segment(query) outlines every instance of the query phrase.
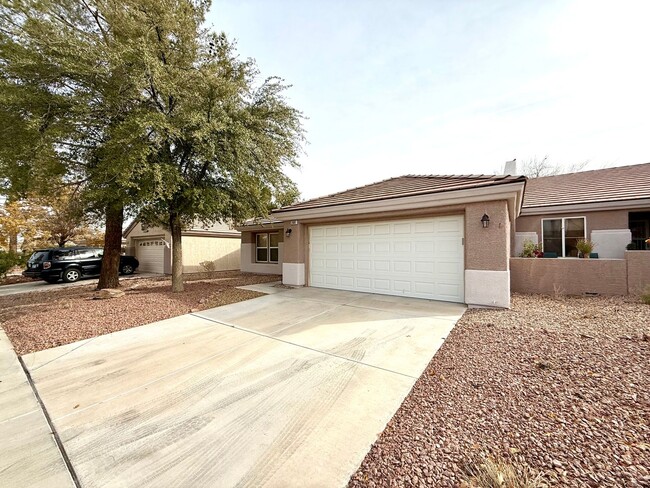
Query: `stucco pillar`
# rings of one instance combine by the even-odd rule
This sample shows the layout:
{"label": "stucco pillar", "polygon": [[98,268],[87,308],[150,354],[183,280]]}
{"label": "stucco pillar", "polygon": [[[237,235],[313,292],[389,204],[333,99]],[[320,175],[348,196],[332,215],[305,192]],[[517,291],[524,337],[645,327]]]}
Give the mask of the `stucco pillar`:
{"label": "stucco pillar", "polygon": [[[510,307],[510,277],[509,264],[511,240],[511,225],[507,201],[485,202],[467,205],[465,217],[465,302],[469,305],[500,307]],[[489,216],[490,222],[488,228],[483,228],[481,220],[485,213]]]}
{"label": "stucco pillar", "polygon": [[[282,272],[283,280],[284,285],[302,286],[306,284],[305,267],[305,251],[307,227],[303,224],[299,223],[291,223],[291,221],[285,223],[284,230],[284,242]],[[287,236],[289,230],[292,232]]]}

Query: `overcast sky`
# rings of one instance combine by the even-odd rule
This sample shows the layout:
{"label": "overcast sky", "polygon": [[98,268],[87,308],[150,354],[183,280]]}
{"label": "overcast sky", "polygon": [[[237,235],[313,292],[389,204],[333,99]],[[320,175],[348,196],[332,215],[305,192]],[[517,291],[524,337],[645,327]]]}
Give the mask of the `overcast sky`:
{"label": "overcast sky", "polygon": [[208,23],[237,40],[240,56],[255,58],[263,76],[279,75],[292,85],[289,94],[292,105],[305,113],[308,142],[300,171],[289,173],[297,182],[305,199],[403,174],[447,174],[492,173],[502,169],[504,161],[516,158],[520,161],[549,154],[552,163],[571,164],[589,160],[588,169],[650,162],[650,1],[521,1],[453,1],[215,0]]}

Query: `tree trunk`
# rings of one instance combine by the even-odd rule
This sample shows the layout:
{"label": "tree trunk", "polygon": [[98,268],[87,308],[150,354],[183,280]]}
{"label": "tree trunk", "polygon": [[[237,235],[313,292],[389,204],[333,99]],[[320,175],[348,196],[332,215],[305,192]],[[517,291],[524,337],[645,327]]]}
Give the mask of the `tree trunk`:
{"label": "tree trunk", "polygon": [[114,206],[108,205],[106,212],[106,226],[104,248],[104,253],[102,259],[101,272],[97,289],[114,288],[119,287],[119,267],[121,250],[122,234],[122,229],[124,217],[124,210],[122,205]]}
{"label": "tree trunk", "polygon": [[9,251],[15,253],[17,253],[18,247],[18,234],[16,233],[11,233],[9,237]]}
{"label": "tree trunk", "polygon": [[170,227],[172,239],[172,292],[183,292],[184,290],[183,278],[182,249],[182,229],[180,217],[174,210],[170,214]]}

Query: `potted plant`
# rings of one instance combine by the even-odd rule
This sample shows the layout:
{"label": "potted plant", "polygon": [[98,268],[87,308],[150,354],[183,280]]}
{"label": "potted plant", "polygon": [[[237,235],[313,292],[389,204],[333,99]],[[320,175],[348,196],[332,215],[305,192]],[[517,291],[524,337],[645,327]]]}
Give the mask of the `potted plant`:
{"label": "potted plant", "polygon": [[576,246],[577,250],[579,251],[583,258],[589,258],[592,252],[596,245],[592,241],[584,239],[580,239],[582,240],[577,241]]}

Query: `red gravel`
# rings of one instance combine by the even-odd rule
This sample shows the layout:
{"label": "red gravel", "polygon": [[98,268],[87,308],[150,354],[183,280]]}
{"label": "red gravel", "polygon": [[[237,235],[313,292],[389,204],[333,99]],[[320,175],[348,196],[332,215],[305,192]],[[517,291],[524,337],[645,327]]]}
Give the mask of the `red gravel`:
{"label": "red gravel", "polygon": [[133,327],[196,311],[258,297],[260,293],[237,289],[238,286],[279,280],[277,275],[258,275],[236,272],[216,272],[188,275],[185,280],[185,292],[172,294],[170,279],[166,277],[123,281],[123,289],[127,293],[123,297],[100,300],[94,299],[96,284],[63,288],[53,287],[51,291],[43,291],[0,297],[0,325],[5,331],[19,355],[49,348],[108,333]]}
{"label": "red gravel", "polygon": [[456,487],[462,484],[467,469],[478,457],[487,455],[541,475],[552,486],[583,487],[588,486],[627,487],[650,486],[650,309],[633,298],[577,297],[551,297],[514,295],[511,311],[469,310],[458,323],[350,481],[349,487],[408,486]]}

